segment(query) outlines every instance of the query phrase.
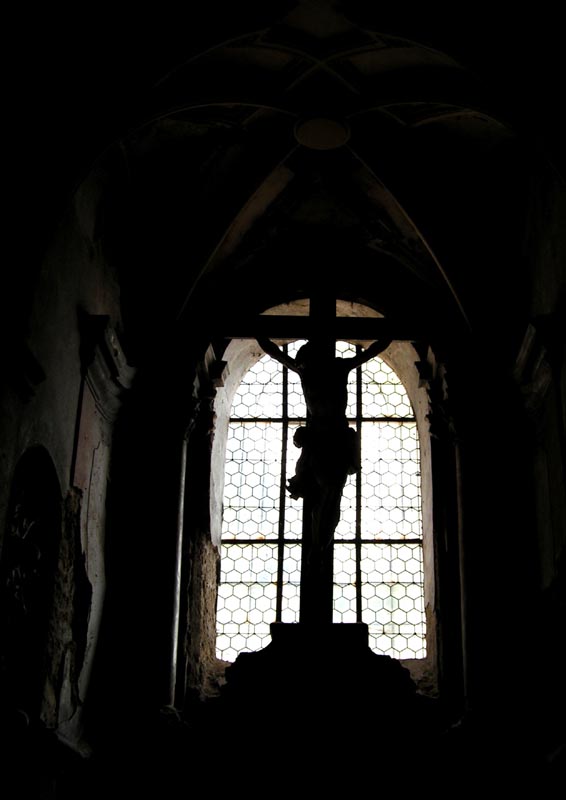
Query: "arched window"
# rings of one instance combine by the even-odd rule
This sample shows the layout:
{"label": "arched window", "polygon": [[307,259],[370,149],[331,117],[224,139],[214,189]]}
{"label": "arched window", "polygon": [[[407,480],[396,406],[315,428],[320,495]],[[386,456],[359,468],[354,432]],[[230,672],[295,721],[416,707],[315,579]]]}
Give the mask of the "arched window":
{"label": "arched window", "polygon": [[[362,457],[359,472],[348,479],[342,499],[341,516],[334,540],[334,622],[367,622],[371,649],[401,659],[423,659],[426,653],[422,507],[419,435],[413,407],[401,380],[383,358],[375,358],[349,374],[348,422],[360,432]],[[227,438],[221,554],[221,572],[217,610],[217,656],[231,662],[240,652],[258,650],[269,642],[270,622],[299,622],[299,605],[302,519],[302,500],[292,500],[285,488],[286,480],[293,475],[299,451],[292,445],[293,430],[305,421],[306,411],[298,376],[265,355],[248,370],[234,396]],[[336,355],[349,356],[355,353],[354,345],[338,341]],[[288,344],[288,353],[294,356],[302,342]]]}

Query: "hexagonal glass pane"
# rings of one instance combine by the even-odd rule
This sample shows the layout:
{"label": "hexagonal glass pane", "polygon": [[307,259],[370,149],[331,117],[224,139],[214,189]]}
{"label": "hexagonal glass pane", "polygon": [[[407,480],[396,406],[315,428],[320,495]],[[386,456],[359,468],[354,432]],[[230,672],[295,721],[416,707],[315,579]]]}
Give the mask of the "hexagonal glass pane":
{"label": "hexagonal glass pane", "polygon": [[[423,657],[425,628],[421,544],[403,544],[403,539],[420,539],[422,535],[420,485],[419,442],[412,407],[401,380],[383,360],[376,357],[348,375],[347,418],[357,428],[357,378],[362,378],[362,415],[372,419],[361,423],[361,481],[358,489],[356,475],[349,477],[342,496],[340,520],[335,534],[334,569],[334,622],[356,621],[356,595],[359,591],[363,618],[370,626],[370,646],[377,651],[398,657]],[[223,544],[249,542],[250,551],[227,551],[223,545],[222,580],[218,601],[219,649],[222,658],[233,659],[240,650],[256,649],[269,639],[269,624],[275,617],[278,554],[284,552],[281,588],[283,622],[298,622],[300,594],[300,540],[302,533],[302,500],[292,500],[283,487],[293,474],[301,451],[292,444],[294,429],[305,422],[306,408],[298,374],[287,372],[288,417],[286,474],[282,476],[283,370],[280,364],[267,356],[260,359],[246,375],[235,395],[228,441],[225,477]],[[356,354],[356,348],[347,342],[336,342],[336,357],[346,359]],[[361,584],[357,586],[355,537],[361,534]],[[279,549],[276,543],[282,519],[284,538],[298,540]],[[289,343],[287,352],[294,358],[304,341]],[[281,520],[279,506],[282,489],[285,499]]]}
{"label": "hexagonal glass pane", "polygon": [[279,506],[281,462],[281,425],[265,423],[232,422],[229,426],[224,491],[223,539],[257,539],[277,536],[279,521]]}
{"label": "hexagonal glass pane", "polygon": [[[302,498],[292,499],[289,493],[286,489],[285,494],[285,538],[293,538],[300,539],[302,535],[303,509],[303,502]],[[295,473],[296,463],[302,451],[293,444],[293,436],[299,424],[290,424],[288,429],[287,448],[286,483]]]}
{"label": "hexagonal glass pane", "polygon": [[[362,537],[379,539],[418,538],[422,537],[419,459],[419,451],[415,423],[401,421],[397,423],[363,422],[361,434],[362,453],[361,514]],[[412,451],[408,459],[403,455],[408,441],[411,442]],[[410,469],[405,469],[410,463]]]}
{"label": "hexagonal glass pane", "polygon": [[[426,654],[423,575],[422,570],[422,548],[420,544],[387,543],[361,544],[361,566],[363,593],[366,600],[362,609],[362,620],[368,624],[370,635],[370,647],[376,652],[398,658],[423,658]],[[399,636],[405,637],[402,642]]]}
{"label": "hexagonal glass pane", "polygon": [[[243,544],[223,543],[221,550],[222,579],[218,588],[217,611],[217,656],[224,660],[234,660],[240,652],[257,650],[269,642],[269,624],[275,620],[277,564],[277,543],[249,543]],[[223,568],[226,562],[230,568],[228,572]]]}
{"label": "hexagonal glass pane", "polygon": [[265,355],[246,373],[233,399],[231,414],[232,418],[280,418],[282,414],[281,400],[282,396],[282,384],[283,378],[282,366],[276,361]]}
{"label": "hexagonal glass pane", "polygon": [[412,418],[413,410],[403,385],[396,373],[381,358],[377,357],[367,362],[362,366],[362,394],[363,416],[368,417],[393,417]]}

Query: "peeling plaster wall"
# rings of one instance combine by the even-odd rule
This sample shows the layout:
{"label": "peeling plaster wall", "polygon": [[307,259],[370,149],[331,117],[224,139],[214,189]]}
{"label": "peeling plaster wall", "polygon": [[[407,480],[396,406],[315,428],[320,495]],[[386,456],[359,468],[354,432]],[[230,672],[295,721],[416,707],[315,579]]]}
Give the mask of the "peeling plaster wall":
{"label": "peeling plaster wall", "polygon": [[193,528],[186,550],[190,567],[190,576],[188,581],[187,594],[188,609],[185,653],[188,667],[187,674],[187,689],[200,697],[214,692],[212,681],[216,663],[216,615],[214,611],[216,606],[217,578],[219,563],[219,552],[210,540],[209,532]]}
{"label": "peeling plaster wall", "polygon": [[58,566],[55,582],[53,607],[47,657],[48,676],[43,713],[44,723],[51,728],[58,727],[60,734],[70,725],[79,704],[78,679],[85,658],[88,616],[93,588],[86,574],[80,539],[81,492],[71,489],[64,503]]}
{"label": "peeling plaster wall", "polygon": [[116,323],[120,320],[119,297],[115,277],[103,258],[97,226],[99,206],[106,176],[95,172],[78,190],[55,234],[40,270],[35,288],[24,346],[36,368],[30,371],[24,363],[14,363],[6,392],[2,393],[0,431],[3,446],[0,464],[0,538],[6,530],[6,511],[12,478],[13,466],[27,449],[35,445],[43,445],[53,460],[64,500],[63,523],[50,636],[44,716],[47,724],[75,742],[81,734],[78,717],[71,723],[87,692],[104,594],[104,538],[106,485],[111,438],[109,429],[83,379],[79,310],[87,314],[107,316]]}

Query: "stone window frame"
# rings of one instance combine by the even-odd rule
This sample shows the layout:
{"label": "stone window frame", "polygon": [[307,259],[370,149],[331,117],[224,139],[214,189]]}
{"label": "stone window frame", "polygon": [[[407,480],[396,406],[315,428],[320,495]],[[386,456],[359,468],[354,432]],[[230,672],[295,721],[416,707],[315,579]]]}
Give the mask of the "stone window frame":
{"label": "stone window frame", "polygon": [[[407,659],[401,661],[410,671],[417,684],[428,692],[435,693],[437,688],[436,637],[436,584],[433,533],[433,496],[430,429],[429,420],[430,406],[428,390],[422,379],[417,366],[420,360],[419,355],[410,342],[394,341],[380,356],[398,375],[406,390],[414,411],[420,445],[424,588],[427,653],[424,659]],[[224,492],[224,468],[231,409],[234,396],[245,374],[265,354],[256,341],[249,339],[233,339],[228,345],[222,357],[227,366],[223,385],[217,389],[214,405],[215,425],[211,456],[210,501],[210,530],[212,544],[220,551],[222,528],[222,512]],[[361,312],[354,308],[350,316],[365,315],[366,307],[360,306]],[[369,342],[351,342],[366,347]],[[286,313],[295,313],[291,305]],[[279,308],[270,310],[270,313],[279,313]],[[367,309],[373,317],[376,312]]]}

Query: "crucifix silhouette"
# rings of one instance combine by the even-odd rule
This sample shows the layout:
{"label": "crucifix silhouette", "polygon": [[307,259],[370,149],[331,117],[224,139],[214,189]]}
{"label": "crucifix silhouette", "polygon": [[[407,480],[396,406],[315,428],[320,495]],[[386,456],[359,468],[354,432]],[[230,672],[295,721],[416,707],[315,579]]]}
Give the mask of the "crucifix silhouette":
{"label": "crucifix silhouette", "polygon": [[340,502],[348,475],[357,472],[359,456],[358,433],[349,426],[346,416],[348,374],[354,369],[380,353],[390,344],[391,338],[386,337],[375,341],[365,350],[350,358],[336,357],[334,330],[336,302],[333,297],[319,295],[311,298],[310,313],[311,334],[307,343],[301,347],[294,359],[268,338],[259,337],[258,342],[265,352],[299,375],[307,408],[306,425],[297,429],[293,441],[301,450],[294,476],[288,480],[288,489],[293,498],[303,498],[303,528],[301,574],[300,619],[302,623],[331,623],[333,606],[333,538],[340,516]]}

